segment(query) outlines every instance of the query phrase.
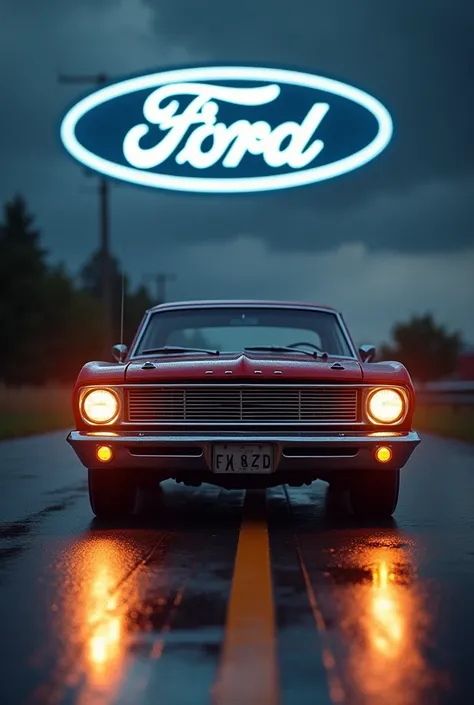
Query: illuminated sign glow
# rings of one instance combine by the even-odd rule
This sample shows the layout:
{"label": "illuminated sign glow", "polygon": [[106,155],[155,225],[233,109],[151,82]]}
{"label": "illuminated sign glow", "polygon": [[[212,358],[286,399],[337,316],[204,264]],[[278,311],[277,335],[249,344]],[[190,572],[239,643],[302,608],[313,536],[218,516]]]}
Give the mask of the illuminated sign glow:
{"label": "illuminated sign glow", "polygon": [[60,131],[62,142],[69,153],[83,165],[106,176],[149,187],[179,191],[206,193],[245,193],[292,188],[333,178],[363,166],[380,154],[390,142],[393,130],[390,114],[379,101],[359,89],[329,78],[285,69],[226,66],[177,69],[128,79],[101,88],[78,102],[64,117]]}

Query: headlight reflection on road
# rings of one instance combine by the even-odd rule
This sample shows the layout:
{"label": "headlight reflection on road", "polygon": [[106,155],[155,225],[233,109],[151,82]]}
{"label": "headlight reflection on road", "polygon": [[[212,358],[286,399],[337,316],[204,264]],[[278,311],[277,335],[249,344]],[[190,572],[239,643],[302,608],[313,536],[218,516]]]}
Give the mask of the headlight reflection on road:
{"label": "headlight reflection on road", "polygon": [[64,559],[62,594],[62,609],[56,613],[58,621],[57,627],[63,643],[63,656],[58,667],[55,680],[66,684],[76,691],[75,700],[76,705],[109,705],[114,702],[126,672],[128,641],[130,628],[129,615],[137,602],[139,588],[135,576],[123,581],[124,576],[130,573],[139,558],[135,549],[126,541],[97,535],[80,541],[70,547]]}
{"label": "headlight reflection on road", "polygon": [[126,654],[126,611],[129,607],[128,600],[128,591],[125,599],[119,586],[124,573],[124,546],[119,542],[105,537],[86,542],[81,548],[81,596],[77,608],[77,617],[82,623],[84,646],[81,668],[85,678],[79,699],[80,705],[85,705],[93,696],[100,704],[113,702],[115,691],[119,688],[123,675],[124,662]]}
{"label": "headlight reflection on road", "polygon": [[373,593],[371,610],[373,617],[371,628],[371,639],[373,646],[388,658],[396,658],[403,643],[403,638],[406,633],[402,611],[393,592],[396,576],[395,572],[390,572],[386,561],[382,561],[372,569]]}
{"label": "headlight reflection on road", "polygon": [[88,656],[91,674],[95,676],[102,676],[107,673],[120,658],[121,654],[121,640],[123,628],[123,617],[117,614],[118,601],[117,596],[110,592],[116,587],[110,570],[107,565],[101,565],[90,587],[91,591],[87,608],[88,612],[88,620],[92,633],[89,639],[88,648]]}
{"label": "headlight reflection on road", "polygon": [[350,675],[367,705],[385,701],[393,705],[416,705],[422,703],[426,687],[432,684],[433,676],[423,654],[429,620],[415,576],[415,571],[405,547],[401,548],[394,543],[393,548],[388,540],[387,547],[373,548],[362,547],[357,553],[361,566],[370,579],[352,588],[351,607],[347,614],[349,602],[345,601],[345,617],[343,621],[350,652],[349,663]]}

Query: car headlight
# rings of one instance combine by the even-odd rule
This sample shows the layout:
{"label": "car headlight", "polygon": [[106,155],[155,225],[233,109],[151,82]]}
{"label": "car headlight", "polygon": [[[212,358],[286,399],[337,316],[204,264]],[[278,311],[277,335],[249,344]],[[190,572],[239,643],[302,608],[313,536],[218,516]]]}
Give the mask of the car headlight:
{"label": "car headlight", "polygon": [[406,399],[402,392],[394,389],[378,389],[369,395],[367,407],[369,418],[377,423],[385,423],[389,424],[397,422],[404,416],[406,409]]}
{"label": "car headlight", "polygon": [[107,389],[95,389],[89,391],[84,395],[81,406],[82,414],[86,421],[96,424],[106,424],[112,422],[117,418],[119,411],[119,400],[117,395],[113,392]]}

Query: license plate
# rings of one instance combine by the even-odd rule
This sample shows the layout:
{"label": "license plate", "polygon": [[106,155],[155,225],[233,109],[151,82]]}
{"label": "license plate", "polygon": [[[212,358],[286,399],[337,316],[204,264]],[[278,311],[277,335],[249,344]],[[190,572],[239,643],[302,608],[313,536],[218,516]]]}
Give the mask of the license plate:
{"label": "license plate", "polygon": [[273,448],[271,445],[245,444],[240,445],[236,444],[223,445],[215,445],[213,451],[213,472],[224,474],[268,474],[273,472]]}

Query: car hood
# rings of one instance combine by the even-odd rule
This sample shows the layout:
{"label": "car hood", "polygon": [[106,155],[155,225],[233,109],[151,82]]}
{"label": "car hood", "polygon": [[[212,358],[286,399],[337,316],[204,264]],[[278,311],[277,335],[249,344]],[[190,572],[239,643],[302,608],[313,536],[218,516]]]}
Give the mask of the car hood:
{"label": "car hood", "polygon": [[189,354],[151,357],[129,362],[125,371],[125,382],[140,383],[199,381],[229,381],[233,379],[241,381],[268,381],[277,379],[283,382],[294,379],[313,381],[338,381],[355,382],[363,380],[361,366],[356,360],[330,358],[326,361],[299,354],[271,354],[234,353],[215,356]]}

